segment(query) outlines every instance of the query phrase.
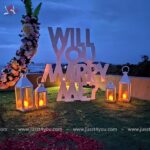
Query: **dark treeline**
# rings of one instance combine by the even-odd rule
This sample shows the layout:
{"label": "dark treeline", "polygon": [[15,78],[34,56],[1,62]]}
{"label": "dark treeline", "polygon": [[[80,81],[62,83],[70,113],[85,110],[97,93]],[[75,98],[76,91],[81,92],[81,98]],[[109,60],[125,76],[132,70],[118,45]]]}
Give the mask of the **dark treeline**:
{"label": "dark treeline", "polygon": [[[110,64],[108,69],[107,74],[118,75],[122,75],[122,67],[126,65],[129,66],[130,70],[128,75],[131,76],[146,77],[150,77],[150,60],[148,56],[147,55],[143,55],[141,58],[141,59],[138,64],[133,64],[127,63],[122,65],[118,65]],[[66,63],[67,64],[62,64],[62,69],[63,73],[66,73],[67,68],[68,64]],[[56,64],[54,64],[56,63],[52,64],[53,71],[55,70]],[[94,62],[94,64],[98,64],[100,62],[95,61],[97,62]],[[100,63],[103,65],[106,63],[102,62]],[[43,73],[43,69],[42,71],[39,72]],[[85,62],[80,62],[81,64]],[[34,64],[34,62],[31,63]]]}
{"label": "dark treeline", "polygon": [[123,75],[122,74],[121,68],[125,65],[129,66],[130,67],[129,76],[133,76],[146,77],[150,77],[150,60],[148,56],[147,55],[143,55],[141,58],[141,61],[137,64],[132,64],[128,63],[121,65],[116,65],[110,64],[107,74],[119,75]]}

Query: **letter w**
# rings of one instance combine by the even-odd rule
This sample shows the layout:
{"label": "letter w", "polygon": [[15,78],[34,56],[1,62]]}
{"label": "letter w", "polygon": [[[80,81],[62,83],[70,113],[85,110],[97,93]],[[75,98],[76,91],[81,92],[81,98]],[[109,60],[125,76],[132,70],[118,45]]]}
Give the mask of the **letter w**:
{"label": "letter w", "polygon": [[47,64],[45,68],[44,73],[42,78],[42,82],[46,82],[48,76],[49,76],[50,82],[55,82],[56,80],[56,78],[57,76],[62,77],[63,75],[62,69],[60,64],[57,64],[55,69],[53,73],[53,69],[51,64]]}

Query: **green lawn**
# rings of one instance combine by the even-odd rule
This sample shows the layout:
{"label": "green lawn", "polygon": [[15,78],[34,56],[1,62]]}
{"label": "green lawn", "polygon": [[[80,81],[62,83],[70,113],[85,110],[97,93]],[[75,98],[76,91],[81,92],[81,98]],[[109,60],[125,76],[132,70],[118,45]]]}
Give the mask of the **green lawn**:
{"label": "green lawn", "polygon": [[117,128],[117,131],[110,132],[106,131],[97,132],[99,131],[92,132],[74,131],[75,133],[92,138],[104,143],[106,150],[150,150],[150,132],[141,132],[133,131],[135,132],[128,131],[128,128],[150,128],[150,102],[136,99],[132,99],[132,103],[122,103],[110,104],[104,102],[104,93],[100,91],[97,95],[97,100],[89,102],[82,102],[78,101],[72,103],[56,102],[56,98],[58,89],[57,87],[48,89],[48,95],[49,101],[48,106],[46,109],[24,113],[15,110],[15,97],[14,92],[0,92],[0,112],[1,116],[0,120],[0,124],[2,128],[6,128],[9,130],[6,132],[0,132],[1,136],[0,137],[1,140],[7,137],[11,137],[15,135],[22,134],[29,134],[34,131],[18,131],[18,128],[26,128],[30,127],[35,128],[43,127],[54,128],[61,128],[67,132],[73,132],[73,128]]}

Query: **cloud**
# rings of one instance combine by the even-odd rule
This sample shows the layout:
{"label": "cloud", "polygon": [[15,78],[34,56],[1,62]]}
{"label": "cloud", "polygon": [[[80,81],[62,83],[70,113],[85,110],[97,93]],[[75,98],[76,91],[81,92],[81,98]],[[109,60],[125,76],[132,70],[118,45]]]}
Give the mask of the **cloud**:
{"label": "cloud", "polygon": [[2,44],[4,45],[0,45],[0,50],[4,48],[6,49],[7,48],[12,48],[13,49],[18,47],[18,44]]}

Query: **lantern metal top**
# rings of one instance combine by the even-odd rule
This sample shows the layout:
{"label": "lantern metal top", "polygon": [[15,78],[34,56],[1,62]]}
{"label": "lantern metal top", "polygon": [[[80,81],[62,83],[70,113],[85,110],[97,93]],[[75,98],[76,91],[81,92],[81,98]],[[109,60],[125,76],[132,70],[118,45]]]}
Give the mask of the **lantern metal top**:
{"label": "lantern metal top", "polygon": [[40,75],[37,79],[37,83],[38,87],[34,90],[39,93],[42,92],[47,92],[46,88],[44,87],[44,83],[40,82],[39,83],[39,79],[43,79],[42,78]]}
{"label": "lantern metal top", "polygon": [[22,74],[21,77],[17,83],[15,87],[17,88],[21,88],[32,87],[33,89],[33,87],[32,83],[28,80],[25,74]]}
{"label": "lantern metal top", "polygon": [[39,83],[41,84],[38,84],[38,87],[34,90],[37,92],[47,92],[46,88],[45,88],[43,83]]}
{"label": "lantern metal top", "polygon": [[[131,69],[127,66],[123,66],[122,69],[122,73],[125,72],[127,72],[127,74],[130,70]],[[124,71],[125,67],[127,70],[128,71]]]}
{"label": "lantern metal top", "polygon": [[108,89],[115,89],[115,86],[113,82],[109,82],[106,87]]}
{"label": "lantern metal top", "polygon": [[[123,75],[119,83],[128,84],[132,83],[131,82],[128,75],[129,69],[129,67],[128,66],[124,66],[123,65],[122,70]],[[124,71],[125,68],[127,68],[127,71]]]}

